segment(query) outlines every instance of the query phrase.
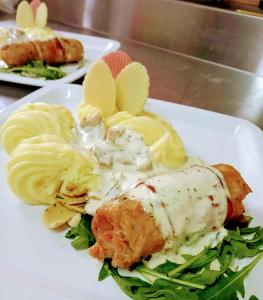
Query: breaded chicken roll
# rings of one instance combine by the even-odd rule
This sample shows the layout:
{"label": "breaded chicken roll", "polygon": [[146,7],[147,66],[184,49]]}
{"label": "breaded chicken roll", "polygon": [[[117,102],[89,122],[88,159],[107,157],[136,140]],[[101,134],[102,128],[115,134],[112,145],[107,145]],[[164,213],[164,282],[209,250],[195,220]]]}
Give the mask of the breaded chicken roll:
{"label": "breaded chicken roll", "polygon": [[37,60],[43,61],[49,64],[66,63],[79,62],[83,57],[83,48],[82,44],[78,40],[72,39],[59,38],[56,38],[45,41],[31,41],[6,45],[0,49],[1,53],[1,59],[7,64],[11,66],[19,66],[24,65],[30,61]]}
{"label": "breaded chicken roll", "polygon": [[125,194],[108,202],[97,209],[92,222],[92,231],[96,239],[96,244],[88,250],[92,256],[100,260],[107,258],[112,258],[112,265],[116,267],[129,268],[141,258],[162,250],[168,243],[176,248],[185,241],[187,237],[195,233],[216,231],[222,227],[227,220],[238,220],[242,218],[244,210],[242,201],[251,190],[245,182],[238,171],[229,165],[221,164],[214,167],[198,166],[193,166],[188,169],[161,175],[142,181]]}

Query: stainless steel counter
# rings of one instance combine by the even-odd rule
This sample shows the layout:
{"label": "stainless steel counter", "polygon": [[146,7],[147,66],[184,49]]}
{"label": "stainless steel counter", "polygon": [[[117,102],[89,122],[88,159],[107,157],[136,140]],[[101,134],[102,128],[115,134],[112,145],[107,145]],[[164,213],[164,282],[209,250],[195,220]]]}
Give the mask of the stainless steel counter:
{"label": "stainless steel counter", "polygon": [[[226,66],[185,54],[162,48],[153,44],[142,43],[143,37],[139,41],[129,37],[129,30],[127,29],[126,36],[117,34],[118,28],[116,27],[110,32],[106,32],[108,27],[104,27],[105,31],[96,29],[90,30],[86,28],[92,28],[92,23],[87,17],[85,23],[81,25],[83,28],[74,27],[71,25],[63,25],[56,22],[50,23],[50,26],[55,29],[102,36],[118,39],[122,44],[122,49],[127,52],[135,59],[145,64],[149,71],[151,78],[150,96],[172,102],[184,104],[231,115],[243,118],[252,122],[263,129],[263,78],[259,77],[254,74]],[[0,108],[33,91],[36,88],[9,84],[0,81]],[[99,1],[105,3],[112,3],[117,5],[119,1],[109,1]],[[53,1],[53,12],[55,9],[55,5],[60,1],[51,0],[48,3]],[[68,13],[65,22],[72,23]],[[60,20],[66,12],[63,11],[59,15]],[[71,11],[74,20],[78,17]],[[125,15],[125,9],[123,6],[123,12]],[[194,14],[191,21],[194,22]],[[81,83],[82,79],[76,82]],[[81,24],[72,24],[79,26]],[[86,2],[83,0],[79,3]],[[91,1],[95,3],[98,1]],[[52,16],[54,19],[54,12]]]}

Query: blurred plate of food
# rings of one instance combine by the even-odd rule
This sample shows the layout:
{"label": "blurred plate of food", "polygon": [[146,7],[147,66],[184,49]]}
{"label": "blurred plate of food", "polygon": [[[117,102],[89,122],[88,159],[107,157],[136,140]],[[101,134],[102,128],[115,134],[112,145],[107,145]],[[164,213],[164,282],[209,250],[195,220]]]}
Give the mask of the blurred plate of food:
{"label": "blurred plate of food", "polygon": [[27,1],[22,1],[18,7],[16,17],[16,25],[12,22],[3,22],[0,31],[0,80],[9,82],[37,86],[43,86],[51,84],[66,83],[72,82],[83,76],[87,71],[91,62],[103,56],[109,52],[116,50],[120,47],[120,43],[114,40],[86,35],[60,31],[54,31],[47,26],[47,20],[48,14],[46,5],[38,1],[32,1],[30,5]]}

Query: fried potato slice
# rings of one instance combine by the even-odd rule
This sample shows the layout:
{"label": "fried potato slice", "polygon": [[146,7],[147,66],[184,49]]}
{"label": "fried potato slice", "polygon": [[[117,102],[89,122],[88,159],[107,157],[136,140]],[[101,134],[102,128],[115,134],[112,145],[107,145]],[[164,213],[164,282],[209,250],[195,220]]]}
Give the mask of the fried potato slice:
{"label": "fried potato slice", "polygon": [[69,209],[60,202],[56,200],[56,202],[50,205],[44,212],[43,216],[43,220],[46,226],[53,229],[61,226],[65,224],[75,216],[78,212]]}
{"label": "fried potato slice", "polygon": [[41,3],[37,8],[36,10],[35,21],[35,22],[37,26],[44,29],[47,25],[48,13],[48,9],[46,4],[45,3]]}
{"label": "fried potato slice", "polygon": [[70,197],[63,194],[64,195],[59,195],[59,199],[58,201],[62,203],[64,206],[65,204],[72,205],[84,205],[88,200],[89,199],[85,196],[81,197]]}
{"label": "fried potato slice", "polygon": [[31,1],[30,5],[33,11],[34,15],[36,14],[37,8],[41,5],[41,1],[39,0],[35,0]]}
{"label": "fried potato slice", "polygon": [[83,82],[83,86],[84,98],[85,102],[102,110],[102,117],[109,117],[114,113],[116,105],[116,91],[115,82],[110,70],[106,62],[102,60],[99,60],[93,63],[86,75]]}
{"label": "fried potato slice", "polygon": [[79,204],[71,205],[66,203],[62,204],[68,209],[74,212],[80,213],[83,214],[85,213],[85,204],[83,205],[84,204]]}
{"label": "fried potato slice", "polygon": [[125,66],[133,62],[132,61],[132,60],[128,54],[122,51],[114,51],[116,52],[112,52],[104,56],[103,59],[108,65],[111,70],[113,77],[116,78],[117,76]]}
{"label": "fried potato slice", "polygon": [[34,16],[33,11],[30,5],[27,1],[22,1],[18,6],[16,16],[16,24],[18,28],[23,28],[21,29],[34,27],[35,23],[34,20]]}
{"label": "fried potato slice", "polygon": [[129,64],[120,72],[116,78],[116,82],[117,108],[121,111],[126,111],[134,115],[138,115],[143,109],[148,97],[149,93],[149,86],[150,82],[148,73],[145,67],[141,64],[137,62],[134,62]]}

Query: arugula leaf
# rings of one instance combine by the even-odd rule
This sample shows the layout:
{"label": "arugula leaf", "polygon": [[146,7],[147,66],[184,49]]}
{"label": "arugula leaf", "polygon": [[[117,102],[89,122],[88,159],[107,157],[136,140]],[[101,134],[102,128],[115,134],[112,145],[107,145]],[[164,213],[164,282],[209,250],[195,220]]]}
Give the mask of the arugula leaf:
{"label": "arugula leaf", "polygon": [[174,269],[169,272],[168,274],[170,277],[174,277],[180,273],[185,269],[186,269],[192,265],[200,258],[206,253],[207,253],[208,249],[206,247],[204,250],[197,255],[192,257],[187,261],[183,264],[180,265]]}
{"label": "arugula leaf", "polygon": [[30,77],[38,77],[52,80],[57,79],[64,77],[66,73],[62,71],[57,67],[51,66],[46,64],[45,65],[43,61],[30,61],[29,63],[23,66],[15,67],[4,68],[0,68],[0,72],[11,73],[18,73],[23,76]]}
{"label": "arugula leaf", "polygon": [[179,264],[177,264],[168,260],[166,262],[160,265],[154,269],[156,271],[160,273],[166,274],[179,266]]}
{"label": "arugula leaf", "polygon": [[201,273],[187,273],[180,276],[179,279],[186,281],[192,282],[198,284],[205,285],[209,285],[213,284],[222,273],[220,271],[216,271],[208,269],[204,269]]}
{"label": "arugula leaf", "polygon": [[235,256],[235,257],[240,258],[248,257],[252,257],[259,253],[261,250],[257,248],[253,249],[249,249],[246,245],[246,243],[243,243],[238,241],[232,240],[231,243]]}
{"label": "arugula leaf", "polygon": [[183,299],[194,300],[200,300],[197,294],[186,289],[185,288],[179,289],[172,283],[162,279],[154,280],[156,281],[152,284],[135,277],[131,277],[121,276],[116,268],[112,267],[109,260],[105,260],[103,266],[103,271],[99,272],[106,275],[101,276],[101,281],[111,275],[115,281],[119,286],[122,290],[126,294],[133,299],[138,300],[156,299],[157,300],[179,300]]}
{"label": "arugula leaf", "polygon": [[190,265],[186,268],[189,269],[193,269],[200,268],[206,265],[215,259],[218,255],[218,250],[210,249],[206,252],[204,252],[202,256],[201,256]]}
{"label": "arugula leaf", "polygon": [[239,229],[241,234],[244,235],[254,233],[259,231],[263,229],[259,226],[256,227],[247,227],[241,228]]}
{"label": "arugula leaf", "polygon": [[220,272],[223,273],[229,268],[232,263],[234,259],[234,252],[231,246],[229,245],[223,245],[222,247],[223,249],[218,257],[218,259],[221,265]]}
{"label": "arugula leaf", "polygon": [[164,279],[171,282],[176,283],[181,285],[190,287],[198,289],[204,289],[205,287],[204,285],[192,283],[188,281],[182,280],[168,276],[165,275],[161,273],[156,272],[156,271],[149,268],[143,264],[139,264],[136,268],[136,272],[137,271],[144,276],[144,274],[153,276],[157,278],[158,279]]}
{"label": "arugula leaf", "polygon": [[227,273],[227,277],[223,276],[213,285],[209,289],[205,289],[204,291],[199,292],[200,300],[215,300],[219,299],[230,300],[238,299],[237,291],[244,297],[245,292],[244,291],[244,284],[243,282],[245,278],[249,273],[252,269],[262,257],[263,253],[261,253],[248,265],[238,272],[232,272],[230,269]]}
{"label": "arugula leaf", "polygon": [[83,250],[88,248],[92,246],[95,242],[95,238],[92,233],[91,228],[91,226],[92,216],[88,215],[83,215],[80,222],[77,227],[72,228],[66,233],[65,237],[73,240],[70,244],[77,250]]}
{"label": "arugula leaf", "polygon": [[109,266],[110,266],[110,261],[106,259],[105,259],[103,263],[103,265],[99,273],[98,280],[101,281],[102,281],[108,277],[112,275],[112,274],[111,270]]}
{"label": "arugula leaf", "polygon": [[248,299],[251,300],[260,300],[254,295],[253,295]]}

